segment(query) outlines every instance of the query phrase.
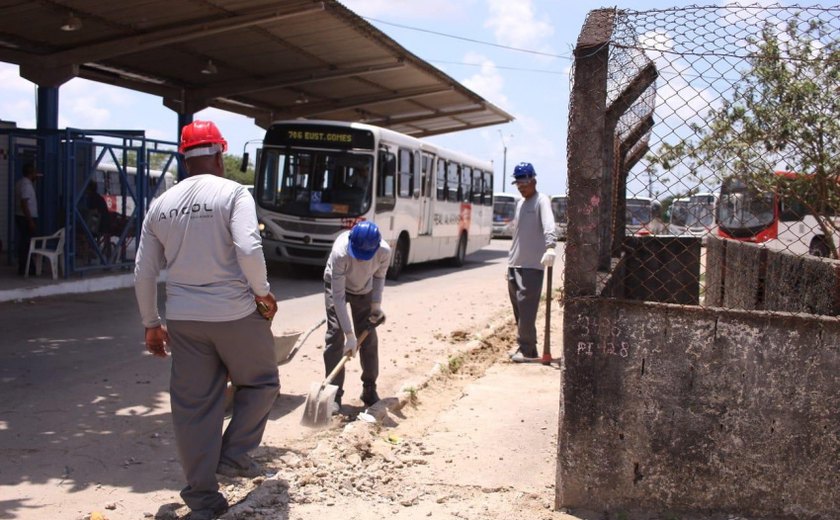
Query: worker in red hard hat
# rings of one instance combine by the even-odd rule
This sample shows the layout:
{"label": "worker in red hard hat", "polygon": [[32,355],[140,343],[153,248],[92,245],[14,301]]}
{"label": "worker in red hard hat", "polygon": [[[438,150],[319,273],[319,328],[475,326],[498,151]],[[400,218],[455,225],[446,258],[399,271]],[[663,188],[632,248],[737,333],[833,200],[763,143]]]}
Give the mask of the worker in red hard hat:
{"label": "worker in red hard hat", "polygon": [[[136,257],[135,289],[143,324],[147,348],[154,356],[167,357],[167,347],[172,356],[170,391],[175,439],[187,482],[180,495],[191,510],[191,518],[215,518],[229,508],[226,498],[220,493],[216,474],[254,478],[265,474],[263,469],[248,453],[260,444],[271,407],[280,389],[270,321],[278,307],[269,287],[254,199],[245,186],[224,178],[223,154],[228,145],[214,122],[196,121],[183,128],[179,150],[184,157],[188,177],[153,201],[147,212]],[[167,269],[165,326],[157,309],[157,280],[163,266]],[[233,417],[222,435],[227,375],[235,387]]]}

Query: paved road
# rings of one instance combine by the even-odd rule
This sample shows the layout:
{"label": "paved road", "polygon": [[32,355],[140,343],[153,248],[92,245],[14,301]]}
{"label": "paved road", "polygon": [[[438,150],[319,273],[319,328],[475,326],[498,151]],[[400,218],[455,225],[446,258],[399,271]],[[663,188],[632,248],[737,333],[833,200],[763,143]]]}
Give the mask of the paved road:
{"label": "paved road", "polygon": [[[56,518],[75,518],[111,502],[117,506],[111,518],[135,518],[130,512],[155,512],[154,504],[177,501],[177,491],[183,483],[171,436],[168,395],[168,362],[146,355],[132,289],[45,298],[21,303],[0,303],[0,325],[3,331],[0,355],[0,518],[45,518],[44,512],[56,513]],[[495,241],[487,248],[469,257],[466,266],[457,269],[434,263],[408,267],[400,281],[387,283],[384,306],[389,318],[381,330],[381,396],[395,395],[403,385],[425,377],[437,361],[444,361],[464,343],[452,340],[453,331],[475,331],[509,311],[503,275],[505,255],[510,241]],[[265,445],[280,448],[294,438],[309,434],[298,424],[310,383],[322,380],[323,328],[312,336],[296,359],[280,368],[282,390],[267,430]],[[281,305],[273,326],[275,334],[309,328],[324,315],[320,272],[295,271],[271,265],[271,283]],[[358,364],[348,367],[346,403],[359,404]]]}

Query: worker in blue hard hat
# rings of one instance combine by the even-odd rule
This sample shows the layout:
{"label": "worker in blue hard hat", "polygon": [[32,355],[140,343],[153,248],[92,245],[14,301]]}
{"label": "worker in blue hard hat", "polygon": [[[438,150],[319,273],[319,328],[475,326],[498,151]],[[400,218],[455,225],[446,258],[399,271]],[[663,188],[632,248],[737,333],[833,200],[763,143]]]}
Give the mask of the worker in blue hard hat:
{"label": "worker in blue hard hat", "polygon": [[[361,364],[363,390],[360,397],[365,406],[370,406],[379,401],[376,385],[379,370],[378,353],[378,339],[375,329],[370,325],[380,323],[385,319],[382,304],[386,273],[390,262],[391,248],[382,238],[378,227],[371,221],[363,221],[354,225],[352,229],[339,235],[334,243],[324,271],[326,313],[327,317],[326,346],[324,353],[325,370],[328,375],[346,354],[353,356],[358,352]],[[343,367],[332,382],[338,388],[332,410],[335,414],[340,411],[345,373]],[[360,346],[357,342],[358,336],[366,329],[370,331]]]}
{"label": "worker in blue hard hat", "polygon": [[527,362],[538,358],[536,320],[542,288],[544,269],[553,265],[555,257],[556,235],[556,227],[549,197],[536,191],[536,171],[531,163],[523,162],[514,167],[513,181],[522,197],[517,201],[514,217],[514,229],[508,261],[507,279],[509,294],[517,327],[517,343],[515,351],[510,355],[513,362]]}

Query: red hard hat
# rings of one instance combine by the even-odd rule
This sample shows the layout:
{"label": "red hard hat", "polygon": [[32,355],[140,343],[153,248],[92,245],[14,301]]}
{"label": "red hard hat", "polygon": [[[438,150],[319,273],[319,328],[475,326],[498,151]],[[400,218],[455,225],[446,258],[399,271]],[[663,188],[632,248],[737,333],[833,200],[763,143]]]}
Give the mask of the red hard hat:
{"label": "red hard hat", "polygon": [[181,139],[179,148],[179,152],[182,153],[189,149],[197,146],[213,144],[221,144],[223,154],[227,149],[227,143],[214,123],[210,121],[203,121],[197,120],[183,127],[181,134]]}

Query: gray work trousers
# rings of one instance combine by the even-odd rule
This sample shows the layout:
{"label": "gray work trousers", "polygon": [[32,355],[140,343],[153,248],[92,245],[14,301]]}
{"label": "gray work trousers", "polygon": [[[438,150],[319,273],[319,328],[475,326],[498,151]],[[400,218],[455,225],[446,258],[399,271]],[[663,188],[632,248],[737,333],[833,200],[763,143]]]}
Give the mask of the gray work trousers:
{"label": "gray work trousers", "polygon": [[537,342],[536,319],[540,301],[544,273],[541,269],[519,268],[508,268],[507,276],[509,296],[512,305],[517,328],[517,338],[518,350],[526,357],[538,357]]}
{"label": "gray work trousers", "polygon": [[[325,284],[325,303],[327,319],[327,329],[325,339],[326,346],[323,356],[325,364],[325,375],[329,374],[342,358],[345,338],[336,313],[330,284]],[[378,339],[375,328],[371,328],[369,334],[363,343],[359,346],[358,353],[362,370],[361,379],[365,387],[375,386],[379,371],[378,354]],[[358,337],[369,325],[372,293],[357,295],[346,293],[346,299],[350,307],[354,330]],[[331,384],[339,387],[335,399],[340,402],[343,393],[343,386],[345,378],[345,370],[341,369]]]}
{"label": "gray work trousers", "polygon": [[[170,386],[172,417],[177,447],[187,484],[181,492],[182,499],[191,510],[215,508],[225,499],[219,492],[216,470],[220,460],[236,466],[247,467],[250,461],[247,453],[260,445],[270,410],[279,391],[278,372],[270,323],[256,312],[242,319],[224,322],[210,322],[167,320],[167,326],[172,362]],[[225,391],[227,375],[237,388],[234,396],[233,415],[223,434]]]}

